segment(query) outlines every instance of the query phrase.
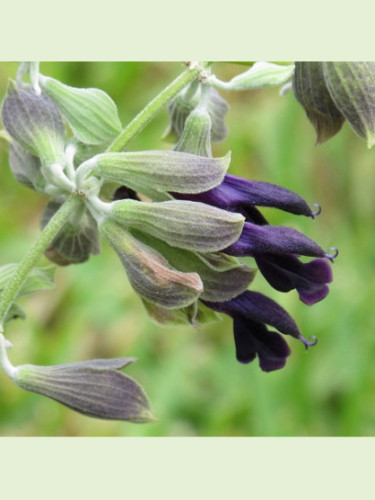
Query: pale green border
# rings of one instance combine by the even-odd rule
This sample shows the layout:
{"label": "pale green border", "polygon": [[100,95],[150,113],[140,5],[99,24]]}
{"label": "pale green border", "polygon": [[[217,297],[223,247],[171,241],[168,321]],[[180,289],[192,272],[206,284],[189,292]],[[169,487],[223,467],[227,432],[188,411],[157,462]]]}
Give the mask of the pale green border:
{"label": "pale green border", "polygon": [[279,438],[275,439],[195,438],[158,438],[150,439],[130,438],[108,439],[49,439],[43,438],[23,440],[10,438],[1,440],[1,497],[18,500],[22,498],[55,499],[102,499],[119,498],[141,500],[149,498],[186,500],[235,499],[239,498],[265,500],[276,498],[292,500],[310,500],[336,498],[371,498],[373,490],[373,466],[372,453],[375,439]]}
{"label": "pale green border", "polygon": [[[1,438],[0,443],[1,494],[8,493],[4,498],[96,498],[120,497],[142,499],[147,496],[155,498],[202,499],[247,497],[259,500],[273,498],[303,499],[330,498],[354,498],[373,491],[372,478],[374,439],[316,438],[171,438],[136,439],[132,438],[99,439]],[[373,2],[355,1],[351,12],[344,2],[313,1],[251,2],[247,1],[209,2],[191,0],[186,4],[174,2],[107,2],[98,4],[67,1],[60,3],[35,0],[22,5],[18,2],[8,3],[3,14],[0,35],[0,60],[231,60],[375,60]]]}
{"label": "pale green border", "polygon": [[123,2],[108,0],[99,3],[68,0],[56,3],[49,0],[34,0],[30,2],[8,2],[3,12],[0,34],[0,60],[7,60],[146,60],[299,60],[303,59],[348,60],[375,60],[375,51],[373,41],[373,19],[374,3],[369,0],[346,2],[335,0],[317,0],[306,2],[294,0],[251,2],[247,0],[232,0],[228,2],[190,0],[185,5],[174,0]]}

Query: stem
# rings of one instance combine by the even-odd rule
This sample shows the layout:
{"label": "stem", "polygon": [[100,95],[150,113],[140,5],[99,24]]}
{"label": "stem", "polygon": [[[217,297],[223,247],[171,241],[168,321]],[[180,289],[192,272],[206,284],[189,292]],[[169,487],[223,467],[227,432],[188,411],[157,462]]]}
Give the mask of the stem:
{"label": "stem", "polygon": [[76,194],[72,194],[51,219],[40,234],[38,238],[19,264],[17,269],[8,282],[1,294],[0,301],[0,332],[3,331],[3,324],[9,309],[12,303],[15,299],[21,288],[29,272],[33,269],[48,247],[54,238],[68,220],[71,214],[82,202],[82,197]]}
{"label": "stem", "polygon": [[146,106],[123,130],[120,134],[109,147],[106,151],[111,152],[119,152],[123,151],[130,141],[135,138],[152,119],[158,114],[165,104],[169,102],[173,97],[189,83],[199,76],[200,73],[211,64],[207,62],[196,64],[192,64]]}

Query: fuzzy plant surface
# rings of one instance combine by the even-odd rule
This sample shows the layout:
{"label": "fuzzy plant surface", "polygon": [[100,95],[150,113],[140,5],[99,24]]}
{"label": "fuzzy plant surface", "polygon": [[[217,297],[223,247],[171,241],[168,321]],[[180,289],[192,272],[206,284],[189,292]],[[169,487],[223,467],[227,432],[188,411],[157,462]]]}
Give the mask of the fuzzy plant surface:
{"label": "fuzzy plant surface", "polygon": [[[231,380],[236,362],[248,369],[259,385],[259,377],[279,376],[293,364],[294,351],[311,350],[320,336],[328,337],[327,324],[309,311],[329,302],[333,279],[332,264],[339,253],[327,222],[318,230],[326,211],[318,192],[289,185],[290,174],[276,173],[274,182],[260,170],[255,179],[245,167],[237,168],[236,134],[244,133],[238,122],[231,123],[230,95],[242,95],[242,112],[250,115],[254,97],[273,92],[280,102],[290,98],[295,106],[302,105],[317,134],[317,143],[323,143],[337,133],[346,121],[371,148],[375,135],[374,65],[370,63],[250,63],[228,79],[220,78],[219,64],[189,62],[179,72],[158,94],[149,80],[143,79],[145,98],[140,90],[133,116],[124,117],[115,100],[127,99],[126,80],[122,89],[121,73],[113,96],[96,86],[94,78],[83,86],[48,75],[38,63],[21,63],[7,86],[1,108],[1,138],[8,149],[8,165],[4,162],[1,169],[9,168],[14,182],[14,203],[17,208],[17,180],[29,198],[40,204],[39,231],[33,244],[25,234],[24,256],[17,247],[11,252],[12,262],[0,262],[0,362],[5,374],[22,390],[46,396],[81,414],[99,419],[162,426],[163,402],[170,408],[179,382],[190,375],[185,361],[180,363],[181,345],[173,352],[182,328],[191,335],[180,340],[186,349],[196,349],[189,359],[201,374],[207,348],[201,339],[210,334],[210,350],[216,342],[212,332],[219,330],[216,377],[227,377],[226,391],[230,401],[236,392]],[[65,272],[74,281],[66,288],[89,313],[86,318],[94,330],[83,360],[78,358],[73,342],[62,347],[57,363],[44,363],[42,354],[46,340],[29,330],[30,358],[38,357],[38,364],[24,364],[29,352],[23,351],[20,364],[10,362],[9,348],[21,342],[23,322],[19,321],[32,311],[32,302],[24,311],[24,296],[55,288],[55,269],[62,280]],[[174,364],[168,376],[176,378],[172,390],[162,389],[162,380],[150,382],[153,405],[148,395],[148,380],[165,348]],[[150,332],[155,326],[174,342],[159,348],[145,331],[136,352],[130,352],[139,319]],[[210,400],[218,395],[207,387],[204,392],[205,405],[195,401],[188,410],[197,415],[220,411]],[[119,347],[107,332],[121,315],[119,304],[126,303]],[[60,305],[59,313],[67,316],[64,329],[75,322],[67,303]],[[300,326],[293,312],[302,317],[304,308],[315,319]],[[142,383],[122,371],[134,362],[138,357],[136,376]],[[219,355],[224,336],[234,344],[224,343],[234,358]],[[93,275],[87,301],[82,298],[89,275]],[[161,130],[158,118],[163,113],[169,124]],[[44,293],[43,309],[49,309],[48,299],[54,292]],[[154,131],[142,142],[142,137],[155,122]],[[108,285],[117,277],[124,288]],[[268,133],[263,120],[259,138]],[[263,142],[272,149],[273,136]],[[288,148],[295,148],[292,136],[288,138]],[[251,377],[245,377],[249,388],[254,382]],[[74,359],[62,359],[66,350]],[[55,349],[59,350],[59,338],[55,337]],[[305,367],[303,377],[310,377]]]}

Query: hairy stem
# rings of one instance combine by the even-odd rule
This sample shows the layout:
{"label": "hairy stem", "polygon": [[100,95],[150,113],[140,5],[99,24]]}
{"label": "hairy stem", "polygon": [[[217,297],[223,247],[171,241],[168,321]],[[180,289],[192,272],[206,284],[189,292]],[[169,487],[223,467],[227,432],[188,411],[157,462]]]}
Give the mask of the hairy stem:
{"label": "hairy stem", "polygon": [[54,238],[68,220],[70,215],[82,202],[82,197],[76,194],[72,194],[50,220],[32,246],[29,251],[20,262],[17,269],[2,292],[0,299],[0,332],[3,331],[3,324],[9,309],[12,303],[15,299],[21,288],[28,274],[36,265]]}
{"label": "hairy stem", "polygon": [[119,152],[123,151],[130,141],[134,139],[143,129],[176,94],[192,81],[198,77],[200,73],[211,64],[205,61],[204,63],[192,64],[158,95],[129,123],[109,147],[106,151],[111,152]]}

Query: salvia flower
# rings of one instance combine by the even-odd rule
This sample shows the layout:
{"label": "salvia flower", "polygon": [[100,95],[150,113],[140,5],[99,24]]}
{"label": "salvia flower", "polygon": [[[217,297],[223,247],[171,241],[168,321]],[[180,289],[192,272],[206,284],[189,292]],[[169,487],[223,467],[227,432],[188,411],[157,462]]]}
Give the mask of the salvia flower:
{"label": "salvia flower", "polygon": [[237,360],[243,363],[249,363],[258,356],[260,366],[263,371],[272,371],[282,368],[285,364],[287,358],[290,354],[290,350],[284,339],[277,332],[269,331],[266,325],[276,328],[280,332],[294,337],[300,340],[307,346],[314,345],[302,336],[295,322],[283,308],[267,297],[257,292],[246,291],[229,301],[217,303],[204,301],[206,305],[217,311],[229,315],[233,320],[234,336]]}

